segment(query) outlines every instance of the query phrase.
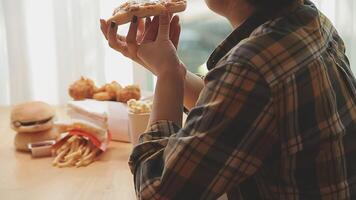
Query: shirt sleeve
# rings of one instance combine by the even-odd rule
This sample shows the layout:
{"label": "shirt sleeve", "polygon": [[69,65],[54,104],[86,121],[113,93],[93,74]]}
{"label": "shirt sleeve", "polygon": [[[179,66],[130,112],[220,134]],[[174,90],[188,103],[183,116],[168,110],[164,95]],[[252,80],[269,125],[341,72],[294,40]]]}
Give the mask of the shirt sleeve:
{"label": "shirt sleeve", "polygon": [[151,125],[148,131],[140,137],[140,143],[134,149],[129,161],[130,167],[134,175],[135,187],[138,199],[216,199],[255,173],[263,163],[265,158],[271,154],[271,149],[277,138],[275,133],[276,127],[270,89],[264,78],[252,67],[235,64],[226,64],[210,71],[204,80],[205,84],[196,106],[189,114],[184,127],[180,127],[169,121],[159,121]]}

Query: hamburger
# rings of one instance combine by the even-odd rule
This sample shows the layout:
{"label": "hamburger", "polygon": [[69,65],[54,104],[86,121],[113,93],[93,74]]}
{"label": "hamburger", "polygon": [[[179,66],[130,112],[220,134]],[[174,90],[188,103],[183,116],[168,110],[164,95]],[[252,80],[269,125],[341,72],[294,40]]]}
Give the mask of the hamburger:
{"label": "hamburger", "polygon": [[15,137],[15,146],[17,150],[25,151],[29,151],[28,144],[33,143],[56,139],[58,137],[59,133],[54,126],[55,111],[51,106],[43,102],[35,101],[33,102],[28,102],[17,105],[13,107],[11,114],[11,127],[17,134]]}
{"label": "hamburger", "polygon": [[58,129],[55,127],[45,131],[42,131],[34,133],[21,133],[21,132],[16,134],[14,142],[15,148],[20,151],[30,151],[29,146],[29,144],[33,144],[37,143],[51,140],[55,140],[58,138],[59,134]]}

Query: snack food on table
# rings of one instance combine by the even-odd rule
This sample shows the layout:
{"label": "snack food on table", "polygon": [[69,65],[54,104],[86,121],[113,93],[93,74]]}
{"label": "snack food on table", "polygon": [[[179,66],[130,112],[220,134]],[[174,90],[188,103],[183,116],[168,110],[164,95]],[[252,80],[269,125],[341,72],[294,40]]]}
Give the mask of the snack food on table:
{"label": "snack food on table", "polygon": [[116,93],[122,90],[124,88],[121,85],[114,81],[113,82],[109,84],[105,84],[104,89],[105,87],[105,91],[109,94],[113,101],[114,100],[116,99]]}
{"label": "snack food on table", "polygon": [[54,109],[49,105],[43,102],[36,101],[32,102],[28,102],[20,104],[14,106],[11,112],[11,128],[17,132],[35,132],[47,130],[52,128],[54,119],[55,113]]}
{"label": "snack food on table", "polygon": [[[111,83],[106,84],[101,87],[96,91],[95,92],[94,96],[99,93],[102,95],[100,96],[104,96],[104,92],[107,98],[108,96],[109,100],[116,100],[116,93],[122,89],[122,86],[118,83],[116,81],[112,81]],[[95,97],[94,98],[95,100]]]}
{"label": "snack food on table", "polygon": [[110,140],[110,136],[106,129],[105,129],[89,122],[80,120],[75,120],[68,124],[59,124],[62,128],[62,129],[67,131],[69,134],[60,140],[53,146],[56,156],[52,163],[55,167],[77,167],[86,166],[90,164],[95,161],[100,153],[104,152],[107,148],[108,144]]}
{"label": "snack food on table", "polygon": [[148,125],[151,111],[152,111],[152,101],[150,100],[142,100],[138,101],[134,99],[130,99],[127,103],[129,110],[128,117],[129,115],[129,126],[130,140],[133,145],[134,145],[138,144],[139,138],[142,133],[144,133]]}
{"label": "snack food on table", "polygon": [[33,143],[40,142],[48,140],[56,140],[60,133],[58,129],[54,125],[55,112],[53,108],[49,105],[43,102],[34,101],[24,103],[14,106],[11,112],[11,126],[13,130],[17,133],[14,140],[14,144],[16,149],[22,151],[29,151],[28,144]]}
{"label": "snack food on table", "polygon": [[69,93],[71,97],[75,100],[82,100],[88,98],[92,98],[95,90],[96,90],[96,88],[94,82],[90,79],[82,77],[81,78],[81,79],[73,83],[69,88]]}
{"label": "snack food on table", "polygon": [[123,89],[118,92],[116,96],[117,101],[125,103],[131,99],[139,100],[141,97],[141,93],[140,88],[136,85],[130,85],[132,86],[127,86]]}
{"label": "snack food on table", "polygon": [[139,87],[135,85],[129,85],[124,88],[118,83],[116,81],[106,84],[99,88],[97,88],[95,84],[92,80],[82,77],[81,79],[72,84],[69,89],[69,93],[71,97],[75,100],[93,99],[100,101],[116,101],[120,102],[125,103],[130,99],[139,99],[141,96],[141,92]]}
{"label": "snack food on table", "polygon": [[56,156],[52,163],[54,165],[52,166],[63,167],[77,166],[76,167],[86,166],[90,164],[95,160],[96,156],[100,153],[100,149],[96,148],[91,142],[91,141],[84,138],[85,137],[77,136],[71,136],[61,147],[56,150]]}
{"label": "snack food on table", "polygon": [[59,131],[56,127],[51,128],[51,129],[34,133],[26,133],[20,132],[16,134],[14,143],[17,150],[24,151],[30,151],[28,144],[29,145],[30,144],[47,141],[50,140],[56,140],[59,136],[60,132]]}
{"label": "snack food on table", "polygon": [[152,109],[152,101],[138,101],[134,99],[130,99],[127,103],[129,108],[129,111],[132,113],[137,114],[150,113]]}
{"label": "snack food on table", "polygon": [[93,99],[100,101],[111,101],[113,99],[111,95],[107,92],[97,92],[99,93],[95,93],[93,96]]}
{"label": "snack food on table", "polygon": [[113,21],[120,25],[130,22],[135,15],[139,18],[142,18],[154,16],[157,16],[165,12],[174,13],[185,11],[187,4],[186,0],[129,0],[114,10],[113,15],[108,21],[110,22]]}

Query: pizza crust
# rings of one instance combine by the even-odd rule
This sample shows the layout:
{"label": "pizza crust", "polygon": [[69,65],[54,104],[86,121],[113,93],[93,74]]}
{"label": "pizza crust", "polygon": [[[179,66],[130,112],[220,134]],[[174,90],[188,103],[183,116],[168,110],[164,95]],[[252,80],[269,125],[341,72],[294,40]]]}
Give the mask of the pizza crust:
{"label": "pizza crust", "polygon": [[154,16],[158,16],[167,11],[170,13],[176,13],[184,11],[186,8],[186,1],[184,0],[162,0],[158,1],[139,4],[131,4],[127,2],[127,3],[123,4],[118,8],[114,11],[113,15],[108,21],[108,22],[112,22],[113,20],[116,24],[120,25],[131,22],[133,17],[136,16],[139,18],[142,18]]}

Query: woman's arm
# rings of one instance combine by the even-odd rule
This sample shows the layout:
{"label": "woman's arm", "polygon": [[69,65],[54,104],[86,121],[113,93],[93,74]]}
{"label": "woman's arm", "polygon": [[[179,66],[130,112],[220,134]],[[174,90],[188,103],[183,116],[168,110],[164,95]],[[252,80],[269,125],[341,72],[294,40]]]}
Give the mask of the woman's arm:
{"label": "woman's arm", "polygon": [[152,123],[162,120],[168,120],[173,122],[180,126],[181,126],[182,122],[183,106],[184,84],[184,75],[180,75],[175,73],[167,73],[157,77],[157,82],[154,96],[154,100],[152,112],[150,118],[150,124],[154,124]]}
{"label": "woman's arm", "polygon": [[195,105],[204,86],[203,81],[201,78],[194,74],[188,71],[186,75],[185,81],[184,100],[184,106],[189,110],[191,110]]}

